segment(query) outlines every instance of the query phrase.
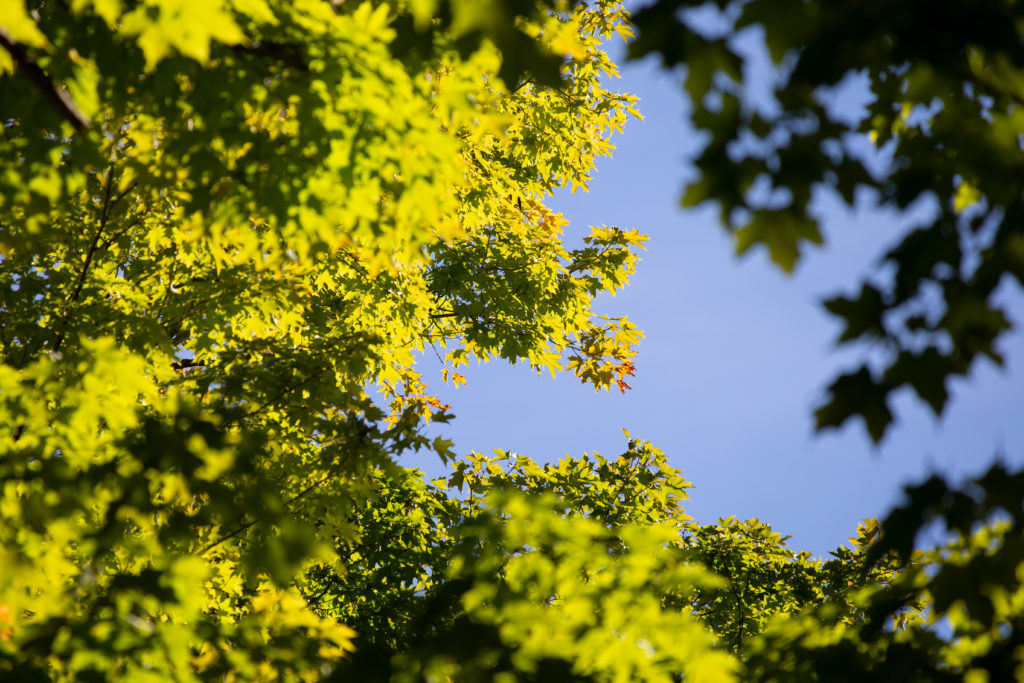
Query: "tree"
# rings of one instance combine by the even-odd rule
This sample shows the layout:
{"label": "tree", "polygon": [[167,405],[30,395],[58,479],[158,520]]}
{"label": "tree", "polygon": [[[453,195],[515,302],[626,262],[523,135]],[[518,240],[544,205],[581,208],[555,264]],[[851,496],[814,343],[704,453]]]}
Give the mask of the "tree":
{"label": "tree", "polygon": [[[411,529],[410,547],[433,555],[430,562],[408,567],[419,573],[417,590],[404,593],[413,600],[397,610],[412,621],[409,629],[382,629],[399,638],[360,649],[341,671],[353,680],[430,680],[455,675],[459,681],[498,680],[510,675],[527,680],[664,680],[675,671],[695,680],[720,680],[736,668],[728,654],[713,651],[713,638],[683,609],[662,609],[662,602],[699,584],[718,585],[715,578],[689,560],[678,539],[686,518],[680,505],[689,486],[652,445],[630,438],[628,451],[613,460],[596,455],[565,459],[542,467],[525,457],[498,452],[494,457],[475,455],[457,463],[449,479],[424,488],[419,478],[410,478],[414,491],[425,492],[437,503],[416,508],[447,510]],[[334,595],[334,604],[349,605],[361,594],[386,602],[401,594],[382,582],[363,583],[364,575],[315,574],[316,592]],[[396,536],[388,532],[391,516],[382,528],[376,507],[360,518],[369,548],[394,547]],[[384,558],[366,557],[387,578],[404,575],[392,566],[413,556],[403,551]],[[402,494],[387,488],[389,501]],[[418,532],[443,520],[441,527]],[[406,548],[406,534],[397,543]]]}
{"label": "tree", "polygon": [[624,12],[612,2],[577,8],[494,6],[504,21],[470,3],[215,2],[210,4],[6,1],[0,13],[3,169],[0,192],[2,358],[0,369],[0,489],[5,676],[79,678],[310,677],[351,651],[352,630],[312,612],[296,592],[295,577],[309,562],[337,563],[335,539],[353,539],[348,516],[372,496],[372,473],[408,449],[430,448],[449,458],[449,444],[422,436],[421,425],[447,415],[414,368],[414,352],[430,345],[444,353],[453,381],[460,363],[497,356],[554,371],[568,365],[584,380],[606,388],[629,373],[637,331],[624,319],[599,319],[590,308],[595,294],[624,285],[643,237],[627,230],[599,227],[576,249],[562,243],[562,220],[542,203],[556,186],[584,187],[595,157],[609,152],[608,137],[632,110],[631,100],[603,88],[599,76],[614,69],[598,42],[623,27]]}
{"label": "tree", "polygon": [[[857,591],[888,585],[904,570],[893,554],[863,573],[863,560],[878,526],[865,524],[853,548],[841,548],[825,563],[787,549],[785,539],[757,520],[696,526],[682,510],[690,485],[655,446],[628,436],[628,449],[615,459],[593,454],[541,466],[528,458],[499,451],[492,457],[475,454],[456,463],[450,476],[427,485],[417,476],[376,479],[381,497],[354,517],[361,539],[341,553],[356,557],[341,574],[321,565],[308,574],[304,590],[317,610],[345,616],[365,636],[341,672],[355,680],[499,680],[502,672],[533,680],[731,680],[742,667],[733,655],[744,652],[744,637],[753,641],[774,616],[828,605],[835,624],[859,624],[866,618]],[[898,610],[904,618],[920,613],[923,603],[910,600]]]}
{"label": "tree", "polygon": [[[584,188],[594,163],[633,110],[633,99],[608,90],[604,78],[616,72],[600,41],[631,30],[617,2],[362,2],[236,0],[204,3],[0,1],[0,280],[0,672],[13,680],[725,680],[916,674],[922,678],[1012,671],[1020,633],[1021,475],[998,471],[960,490],[936,480],[909,490],[908,503],[823,563],[786,547],[784,538],[756,520],[697,526],[682,512],[688,484],[653,445],[633,438],[618,458],[585,455],[542,466],[512,454],[456,458],[449,442],[424,437],[423,425],[452,417],[415,368],[416,352],[437,352],[448,382],[469,359],[523,361],[536,370],[569,371],[597,388],[627,390],[638,331],[626,319],[595,316],[593,299],[625,285],[645,238],[634,231],[599,226],[579,246],[565,243],[562,219],[543,203],[556,187]],[[394,463],[396,455],[425,449],[452,463],[452,476],[436,483]],[[961,536],[932,555],[913,551],[917,531],[931,519],[945,519]],[[939,639],[930,625],[948,614],[957,639]],[[691,74],[718,63],[691,59]],[[977,527],[1000,510],[1008,520]]]}

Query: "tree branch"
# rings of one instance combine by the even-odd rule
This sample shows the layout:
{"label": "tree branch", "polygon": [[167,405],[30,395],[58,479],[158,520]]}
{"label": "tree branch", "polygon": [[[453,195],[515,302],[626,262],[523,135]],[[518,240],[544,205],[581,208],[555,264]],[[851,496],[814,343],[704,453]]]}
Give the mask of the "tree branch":
{"label": "tree branch", "polygon": [[[323,477],[315,480],[303,489],[284,501],[286,507],[295,502],[323,484],[333,477],[340,473],[341,469],[348,461],[348,454],[341,456]],[[232,531],[207,545],[198,551],[198,555],[204,555],[211,550],[244,532],[259,522],[258,518],[241,524]]]}
{"label": "tree branch", "polygon": [[83,132],[91,126],[91,120],[81,112],[66,89],[59,86],[51,80],[39,65],[34,56],[28,53],[25,48],[12,39],[9,33],[4,29],[0,27],[0,45],[11,55],[18,66],[40,92],[78,132]]}
{"label": "tree branch", "polygon": [[310,73],[310,66],[303,54],[302,45],[263,40],[258,40],[246,45],[235,45],[231,48],[237,55],[249,55],[267,58],[304,73]]}
{"label": "tree branch", "polygon": [[[113,165],[107,172],[107,183],[101,211],[100,222],[86,255],[83,265],[76,282],[75,288],[69,300],[69,306],[77,303],[81,295],[94,255],[100,246],[100,239],[106,227],[112,205],[111,200],[111,193],[114,181]],[[65,315],[59,333],[52,349],[53,353],[59,351],[66,335],[66,330],[71,314],[70,307]]]}

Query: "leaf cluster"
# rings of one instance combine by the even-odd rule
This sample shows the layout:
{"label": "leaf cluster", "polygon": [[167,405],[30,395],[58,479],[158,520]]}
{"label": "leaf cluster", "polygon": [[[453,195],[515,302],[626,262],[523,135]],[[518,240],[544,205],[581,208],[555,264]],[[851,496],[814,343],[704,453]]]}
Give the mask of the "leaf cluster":
{"label": "leaf cluster", "polygon": [[[1022,164],[1019,141],[1024,125],[1021,109],[1021,6],[1013,2],[942,3],[785,1],[715,2],[661,0],[636,13],[637,39],[630,46],[631,57],[658,53],[666,66],[684,65],[694,124],[704,134],[705,146],[696,163],[700,175],[686,190],[683,206],[714,202],[740,253],[761,244],[779,267],[791,272],[807,244],[822,244],[824,217],[814,209],[815,198],[825,189],[854,209],[868,198],[880,207],[918,212],[917,224],[880,256],[877,273],[865,278],[857,292],[829,298],[824,307],[844,324],[838,343],[858,343],[873,350],[861,366],[835,378],[816,414],[818,429],[838,427],[853,417],[862,418],[873,441],[880,441],[893,421],[890,395],[908,387],[939,416],[949,400],[949,379],[965,376],[979,359],[1004,362],[997,342],[1012,326],[998,295],[1004,281],[1024,285],[1024,203],[1017,180]],[[770,58],[770,77],[755,84],[753,62]],[[850,112],[851,92],[864,95],[864,105]],[[754,85],[766,86],[767,98],[752,95]]]}
{"label": "leaf cluster", "polygon": [[[0,1],[0,485],[0,677],[18,680],[728,681],[750,679],[1005,679],[1021,666],[1021,474],[998,469],[960,488],[935,478],[908,491],[908,502],[823,563],[786,547],[785,538],[757,520],[695,525],[682,510],[690,486],[654,445],[630,437],[623,455],[568,457],[545,465],[506,452],[457,458],[449,441],[424,435],[428,422],[452,418],[415,365],[430,346],[456,384],[463,363],[500,358],[626,392],[640,333],[627,319],[596,315],[594,299],[626,285],[645,237],[630,229],[595,226],[578,244],[545,202],[557,188],[583,189],[636,101],[607,87],[616,72],[602,41],[631,33],[621,4],[443,0],[343,3],[313,0]],[[736,57],[728,41],[692,31],[669,2],[639,13],[637,51],[661,50],[672,64],[686,56],[700,124],[713,132],[691,200],[718,199],[737,226],[741,247],[764,241],[784,266],[819,233],[805,206],[819,176],[847,194],[860,181],[903,207],[921,193],[920,158],[954,197],[943,221],[912,235],[889,258],[900,267],[889,289],[830,305],[852,324],[847,336],[905,339],[872,320],[915,299],[922,277],[945,287],[948,312],[924,327],[950,341],[898,355],[882,384],[868,369],[843,380],[823,425],[860,413],[879,437],[889,420],[884,396],[906,383],[941,410],[946,369],[966,372],[1006,326],[989,301],[1000,272],[1015,273],[1014,193],[996,175],[1013,169],[1013,55],[994,3],[971,18],[962,51],[948,52],[910,40],[905,13],[854,25],[868,52],[840,42],[838,66],[808,47],[835,37],[842,6],[792,2],[792,15],[769,13],[756,0],[739,8],[737,28],[761,22],[778,59],[796,55],[778,117],[741,107]],[[835,175],[812,154],[818,132],[843,133],[813,94],[858,64],[862,58],[879,96],[867,127],[903,161],[879,179],[847,157]],[[740,129],[789,136],[769,154],[746,155],[735,174],[731,140]],[[753,206],[746,193],[762,167],[792,192],[790,206]],[[431,482],[395,461],[418,450],[431,452],[452,466],[447,479]],[[942,518],[957,536],[928,554],[911,551],[922,528]],[[951,121],[954,112],[983,143],[968,151]],[[952,248],[992,223],[978,249]],[[948,76],[966,58],[971,88]],[[945,639],[933,627],[945,617],[955,630]],[[945,104],[923,114],[935,91]],[[996,159],[987,171],[973,152]],[[962,152],[962,167],[941,156]]]}
{"label": "leaf cluster", "polygon": [[[0,351],[1,675],[25,679],[305,679],[326,675],[353,650],[351,624],[391,643],[402,630],[373,612],[371,599],[340,604],[329,591],[316,598],[314,567],[341,568],[370,597],[378,558],[352,521],[382,499],[378,480],[400,454],[425,449],[450,459],[451,444],[422,432],[429,420],[450,418],[414,365],[429,345],[447,356],[446,373],[470,359],[497,356],[558,372],[572,356],[592,364],[580,377],[606,388],[639,336],[623,320],[604,321],[591,310],[596,293],[621,288],[632,271],[640,235],[611,229],[598,250],[581,256],[544,200],[559,186],[581,187],[632,110],[632,98],[610,91],[601,79],[615,71],[600,42],[625,27],[622,7],[498,3],[507,23],[477,11],[476,3],[178,2],[6,2],[0,6]],[[406,565],[431,566],[409,549],[434,528],[411,493],[385,518],[410,532],[388,531],[409,544]],[[420,569],[386,576],[385,589],[416,593]]]}

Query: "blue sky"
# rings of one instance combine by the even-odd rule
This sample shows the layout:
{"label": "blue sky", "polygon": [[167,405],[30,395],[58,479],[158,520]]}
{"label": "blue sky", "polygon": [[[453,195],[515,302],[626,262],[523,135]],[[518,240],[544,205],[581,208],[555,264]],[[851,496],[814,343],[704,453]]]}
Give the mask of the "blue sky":
{"label": "blue sky", "polygon": [[[894,404],[898,422],[878,448],[871,444],[859,422],[819,436],[813,433],[812,413],[834,373],[862,358],[863,349],[836,350],[833,342],[840,328],[817,303],[823,296],[853,289],[913,219],[863,206],[853,213],[827,198],[819,206],[825,217],[826,247],[809,252],[795,273],[787,277],[757,249],[740,260],[712,209],[683,212],[678,201],[699,141],[688,123],[679,73],[668,73],[648,61],[624,66],[617,89],[638,95],[645,120],[630,122],[611,159],[602,159],[588,193],[558,195],[551,204],[571,221],[566,240],[575,244],[593,224],[637,228],[651,237],[635,275],[625,292],[600,300],[599,312],[627,316],[644,331],[632,392],[595,392],[568,374],[555,378],[498,361],[462,370],[469,383],[457,389],[432,381],[442,401],[452,404],[457,419],[437,428],[462,453],[503,448],[543,461],[595,451],[611,457],[625,450],[624,428],[662,448],[695,486],[686,510],[700,522],[712,522],[719,517],[759,518],[792,538],[789,546],[823,555],[853,536],[859,519],[881,515],[900,499],[901,486],[934,470],[956,477],[984,470],[998,451],[1010,462],[1024,463],[1024,344],[1019,331],[1001,340],[1007,363],[1004,371],[982,363],[968,380],[953,382],[952,400],[941,422],[910,394],[899,394]],[[1024,320],[1024,296],[1009,285],[1002,291],[1017,328]],[[437,474],[437,463],[418,459],[409,462]]]}

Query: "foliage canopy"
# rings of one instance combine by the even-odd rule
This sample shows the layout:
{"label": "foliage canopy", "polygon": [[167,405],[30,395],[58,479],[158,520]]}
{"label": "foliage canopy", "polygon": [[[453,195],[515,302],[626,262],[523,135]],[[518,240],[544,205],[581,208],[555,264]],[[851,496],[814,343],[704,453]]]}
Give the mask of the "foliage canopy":
{"label": "foliage canopy", "polygon": [[[594,298],[625,286],[645,238],[634,230],[599,226],[574,245],[545,201],[557,188],[585,189],[594,164],[634,110],[634,100],[607,87],[616,70],[601,42],[632,30],[618,2],[409,1],[341,3],[314,0],[0,2],[0,675],[17,680],[93,680],[698,681],[827,679],[857,671],[901,681],[1012,675],[1021,662],[1021,476],[998,469],[957,490],[936,479],[909,489],[907,503],[823,562],[787,548],[784,538],[756,520],[697,525],[682,512],[689,485],[653,445],[632,437],[618,458],[592,454],[543,465],[513,454],[455,456],[450,442],[423,436],[426,423],[452,417],[415,368],[416,353],[433,350],[443,362],[443,381],[464,382],[457,369],[472,359],[522,361],[538,371],[568,371],[599,389],[627,389],[639,332],[626,318],[595,315]],[[749,175],[726,179],[728,115],[753,117],[714,73],[734,62],[725,39],[708,40],[674,19],[680,3],[658,3],[638,17],[637,53],[687,44],[692,93],[715,89],[727,105],[697,116],[714,134],[694,198],[742,208]],[[957,276],[975,304],[947,297],[953,317],[934,323],[954,344],[912,353],[964,373],[1002,331],[976,273],[1011,272],[1014,222],[972,273]],[[977,230],[967,199],[1009,220],[1016,209],[1009,184],[966,163],[951,182],[955,231]],[[786,179],[795,197],[785,226],[766,208],[741,232],[789,266],[799,240],[818,234],[805,216],[808,187]],[[922,125],[908,112],[871,125],[913,161],[947,143],[928,140],[943,109]],[[877,436],[889,421],[846,380],[836,383],[822,425],[862,413]],[[820,38],[818,24],[783,25],[750,2],[743,22],[761,21],[781,50]],[[987,96],[979,124],[999,151],[1017,110],[980,88],[959,104]],[[450,476],[434,482],[396,464],[397,455],[428,450],[452,464]],[[933,552],[913,551],[917,530],[935,519],[946,520],[954,540]],[[875,185],[904,206],[922,187],[897,174]],[[899,254],[891,256],[912,280],[946,278]],[[861,303],[834,301],[858,338]],[[877,315],[916,295],[898,280]],[[877,80],[916,78],[879,61]],[[813,89],[794,87],[795,107],[811,107]],[[919,241],[930,269],[935,237],[926,231]],[[917,388],[917,375],[897,360],[893,371]],[[933,625],[948,617],[953,636],[940,638]]]}

